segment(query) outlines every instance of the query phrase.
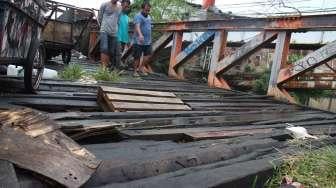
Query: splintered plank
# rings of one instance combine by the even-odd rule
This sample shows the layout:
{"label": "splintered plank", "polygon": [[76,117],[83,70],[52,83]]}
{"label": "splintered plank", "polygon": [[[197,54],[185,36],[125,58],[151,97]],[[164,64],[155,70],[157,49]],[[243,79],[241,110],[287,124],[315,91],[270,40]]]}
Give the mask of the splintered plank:
{"label": "splintered plank", "polygon": [[160,103],[177,104],[184,104],[182,100],[178,98],[171,98],[157,97],[153,97],[139,96],[131,95],[111,94],[107,94],[107,98],[112,101],[120,101],[137,102],[154,103]]}
{"label": "splintered plank", "polygon": [[81,187],[91,176],[94,173],[100,162],[87,150],[77,144],[58,130],[56,130],[57,126],[53,121],[49,120],[47,116],[39,112],[28,109],[11,109],[13,110],[5,111],[0,113],[0,159],[9,161],[23,168],[45,176],[58,183],[67,187]]}
{"label": "splintered plank", "polygon": [[16,174],[14,167],[10,162],[2,160],[0,160],[0,187],[3,188],[9,187],[12,188],[18,188],[20,187]]}
{"label": "splintered plank", "polygon": [[159,104],[137,103],[133,103],[117,102],[113,102],[113,105],[115,109],[132,111],[136,111],[147,110],[154,111],[161,110],[159,111],[170,110],[191,110],[190,107],[189,107],[185,105],[164,104]]}
{"label": "splintered plank", "polygon": [[155,91],[141,90],[129,89],[121,88],[111,87],[101,86],[100,89],[105,92],[108,93],[129,94],[136,95],[148,96],[159,97],[171,97],[175,98],[176,96],[175,94],[167,92],[159,92]]}

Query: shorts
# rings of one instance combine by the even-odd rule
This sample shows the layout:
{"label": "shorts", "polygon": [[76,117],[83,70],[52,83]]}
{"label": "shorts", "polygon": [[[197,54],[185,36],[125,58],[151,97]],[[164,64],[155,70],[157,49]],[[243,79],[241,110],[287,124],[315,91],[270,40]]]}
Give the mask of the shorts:
{"label": "shorts", "polygon": [[145,56],[147,56],[151,55],[152,52],[151,45],[142,45],[134,44],[133,49],[133,55],[135,59],[137,59],[141,58],[142,54]]}
{"label": "shorts", "polygon": [[120,44],[117,37],[112,37],[110,36],[106,33],[100,33],[100,52],[110,56],[110,60],[113,67],[114,66],[119,67],[121,59],[121,55]]}

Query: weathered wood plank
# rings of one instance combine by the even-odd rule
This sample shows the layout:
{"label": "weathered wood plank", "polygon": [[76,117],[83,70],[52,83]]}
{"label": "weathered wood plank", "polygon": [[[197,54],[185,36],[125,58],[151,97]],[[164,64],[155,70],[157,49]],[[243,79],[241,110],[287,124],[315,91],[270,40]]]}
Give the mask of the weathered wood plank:
{"label": "weathered wood plank", "polygon": [[[59,131],[48,132],[42,135],[40,134],[36,137],[28,133],[32,131],[44,130],[43,127],[57,127],[54,123],[43,118],[41,113],[27,109],[13,109],[13,110],[0,113],[1,124],[0,139],[0,159],[7,160],[25,169],[27,169],[47,177],[63,185],[70,187],[79,187],[85,183],[91,176],[101,161],[95,159],[95,157],[84,148],[75,143]],[[33,124],[35,120],[39,120],[42,124]]]}
{"label": "weathered wood plank", "polygon": [[127,102],[129,103],[123,102],[113,102],[113,105],[116,110],[121,111],[127,110],[128,111],[148,111],[146,110],[152,111],[161,110],[159,111],[166,110],[191,110],[191,108],[186,105],[165,104],[156,104],[138,103],[133,103]]}
{"label": "weathered wood plank", "polygon": [[108,99],[113,102],[116,101],[137,102],[152,103],[157,103],[176,104],[184,104],[182,100],[178,98],[173,98],[155,97],[137,96],[133,95],[129,95],[123,94],[124,95],[118,94],[109,94],[108,92],[107,97]]}
{"label": "weathered wood plank", "polygon": [[[258,149],[269,148],[282,145],[271,139],[266,139],[262,140],[252,140],[245,142],[231,145],[224,143],[220,143],[212,144],[214,143],[189,145],[189,147],[182,148],[172,151],[171,149],[164,152],[160,152],[153,155],[153,152],[149,153],[144,147],[124,153],[131,156],[122,159],[122,154],[116,153],[118,149],[116,148],[108,151],[104,154],[110,153],[115,156],[109,160],[105,160],[100,167],[95,175],[87,185],[88,186],[97,186],[102,182],[108,182],[112,183],[123,182],[145,178],[146,178],[186,168],[228,160],[254,151]],[[114,161],[115,157],[118,157],[119,161]],[[100,182],[94,180],[98,178]],[[139,158],[144,160],[138,160]]]}
{"label": "weathered wood plank", "polygon": [[248,130],[230,131],[225,130],[223,131],[212,131],[200,132],[186,133],[186,135],[191,137],[193,141],[194,140],[215,139],[219,139],[236,137],[249,135],[260,134],[267,134],[272,132],[272,129],[256,129],[252,130]]}
{"label": "weathered wood plank", "polygon": [[126,94],[147,96],[160,97],[176,97],[176,95],[172,93],[164,92],[151,91],[141,90],[128,89],[122,88],[108,87],[104,86],[100,86],[101,90],[105,92],[110,93]]}
{"label": "weathered wood plank", "polygon": [[274,167],[271,162],[274,158],[266,158],[264,159],[252,160],[248,160],[248,161],[230,165],[223,165],[223,163],[205,166],[204,165],[204,169],[200,168],[195,169],[195,171],[188,173],[178,172],[165,174],[160,176],[134,181],[123,183],[112,183],[103,187],[108,188],[135,188],[139,187],[146,188],[156,187],[158,185],[163,188],[180,187],[193,188],[216,187],[248,187],[252,185],[254,181],[256,176],[258,176],[258,181],[257,179],[256,185],[260,185],[261,188],[268,178],[268,174],[271,174]]}

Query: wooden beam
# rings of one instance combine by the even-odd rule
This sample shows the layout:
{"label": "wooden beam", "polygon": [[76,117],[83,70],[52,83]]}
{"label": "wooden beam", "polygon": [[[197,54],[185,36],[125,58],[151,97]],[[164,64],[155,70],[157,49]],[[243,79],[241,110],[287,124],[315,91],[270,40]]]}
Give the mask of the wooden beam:
{"label": "wooden beam", "polygon": [[295,100],[290,96],[288,92],[287,92],[282,88],[278,88],[277,80],[278,80],[280,69],[286,67],[289,50],[290,43],[291,37],[291,33],[289,32],[279,32],[277,40],[276,45],[275,53],[273,57],[273,62],[271,71],[271,75],[269,83],[268,92],[268,96],[272,96],[276,98],[282,100],[286,100],[295,103]]}
{"label": "wooden beam", "polygon": [[182,76],[179,76],[175,69],[176,62],[176,58],[179,53],[181,52],[182,48],[183,32],[175,32],[173,38],[173,45],[172,47],[170,60],[168,76],[169,75],[170,77],[179,78]]}
{"label": "wooden beam", "polygon": [[158,103],[175,104],[184,104],[182,100],[178,98],[173,98],[157,97],[139,96],[134,95],[118,94],[106,94],[108,99],[112,101],[117,101],[130,102],[134,102],[153,103]]}
{"label": "wooden beam", "polygon": [[208,84],[210,87],[214,87],[226,89],[230,90],[231,88],[223,78],[217,76],[216,74],[216,70],[218,62],[224,57],[225,50],[227,43],[227,39],[228,33],[225,31],[217,31],[215,35],[214,44],[212,54],[211,63],[208,78]]}
{"label": "wooden beam", "polygon": [[259,50],[263,45],[272,41],[276,38],[277,34],[277,32],[262,32],[256,36],[251,40],[245,44],[240,48],[232,55],[228,57],[223,59],[218,65],[216,69],[216,74],[221,74],[225,72],[231,68],[232,67],[239,64],[243,59],[249,56]]}
{"label": "wooden beam", "polygon": [[336,56],[336,41],[333,42],[328,44],[321,48],[316,51],[312,52],[302,59],[294,63],[291,67],[282,69],[280,72],[279,78],[278,80],[278,84],[282,84],[300,75],[304,74],[304,73],[313,69],[327,62]]}
{"label": "wooden beam", "polygon": [[80,187],[88,180],[98,167],[100,163],[89,151],[74,142],[58,130],[46,133],[42,131],[49,127],[55,127],[59,126],[49,119],[47,115],[30,109],[13,109],[8,111],[4,111],[0,113],[1,126],[0,129],[0,159],[9,161],[23,168],[45,176],[67,187]]}
{"label": "wooden beam", "polygon": [[151,91],[143,90],[128,89],[122,88],[110,87],[104,86],[100,86],[101,90],[108,93],[122,94],[135,95],[147,96],[156,97],[167,97],[176,98],[176,95],[172,93],[166,92]]}

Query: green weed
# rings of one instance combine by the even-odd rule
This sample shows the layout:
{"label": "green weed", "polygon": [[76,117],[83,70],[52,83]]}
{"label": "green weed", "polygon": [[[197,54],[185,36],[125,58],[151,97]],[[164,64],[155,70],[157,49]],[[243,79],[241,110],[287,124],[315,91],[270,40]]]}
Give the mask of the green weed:
{"label": "green weed", "polygon": [[332,147],[327,147],[319,150],[313,151],[309,151],[296,155],[290,156],[286,156],[284,163],[280,167],[276,168],[276,173],[270,181],[266,187],[278,188],[283,177],[286,176],[292,177],[294,181],[302,184],[306,187],[316,188],[320,187],[324,187],[329,188],[336,187],[336,147],[334,146]]}
{"label": "green weed", "polygon": [[59,75],[60,78],[66,80],[77,80],[81,78],[81,77],[85,75],[85,72],[81,66],[77,64],[69,64],[71,65],[67,65],[64,69]]}
{"label": "green weed", "polygon": [[97,71],[92,75],[94,79],[95,78],[98,81],[113,81],[111,82],[119,81],[121,78],[121,72],[117,70],[110,71],[108,68],[103,67],[99,67]]}

